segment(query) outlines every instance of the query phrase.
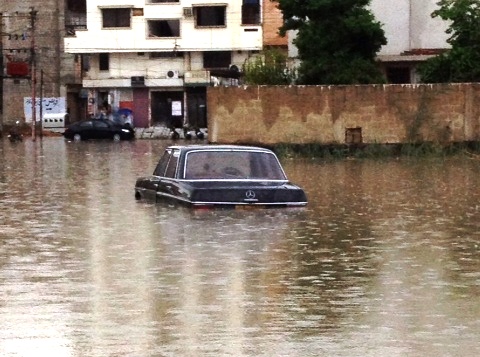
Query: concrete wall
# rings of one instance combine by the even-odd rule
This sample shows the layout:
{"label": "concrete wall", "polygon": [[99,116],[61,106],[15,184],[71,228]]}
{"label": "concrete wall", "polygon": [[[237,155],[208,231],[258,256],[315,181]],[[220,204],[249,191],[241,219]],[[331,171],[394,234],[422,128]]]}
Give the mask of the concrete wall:
{"label": "concrete wall", "polygon": [[379,55],[397,55],[405,51],[414,49],[447,48],[451,47],[446,42],[449,36],[446,32],[449,23],[438,17],[432,19],[431,14],[440,7],[437,4],[438,0],[371,0],[370,7],[377,21],[382,23],[388,43],[381,48]]}
{"label": "concrete wall", "polygon": [[382,85],[360,86],[275,86],[211,87],[207,91],[209,140],[213,143],[262,143],[266,144],[297,143],[343,144],[347,142],[378,143],[435,142],[439,143],[473,141],[480,140],[480,108],[477,104],[480,100],[480,84],[451,84],[447,85]]}

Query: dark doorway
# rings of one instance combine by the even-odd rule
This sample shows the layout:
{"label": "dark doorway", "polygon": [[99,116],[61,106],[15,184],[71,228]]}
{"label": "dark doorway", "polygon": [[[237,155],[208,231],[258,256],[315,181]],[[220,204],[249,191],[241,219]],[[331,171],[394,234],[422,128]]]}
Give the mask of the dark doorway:
{"label": "dark doorway", "polygon": [[187,89],[187,101],[188,119],[188,123],[190,127],[195,128],[207,128],[206,109],[206,87],[195,87]]}
{"label": "dark doorway", "polygon": [[410,67],[388,67],[386,71],[387,77],[387,82],[393,84],[402,84],[411,83],[410,71]]}
{"label": "dark doorway", "polygon": [[148,110],[149,92],[147,88],[133,88],[133,118],[134,126],[139,127],[145,128],[149,126],[148,119],[148,114],[149,116]]}
{"label": "dark doorway", "polygon": [[171,128],[182,128],[183,126],[184,111],[183,106],[183,92],[179,91],[158,91],[151,93],[151,116],[153,125],[162,125]]}

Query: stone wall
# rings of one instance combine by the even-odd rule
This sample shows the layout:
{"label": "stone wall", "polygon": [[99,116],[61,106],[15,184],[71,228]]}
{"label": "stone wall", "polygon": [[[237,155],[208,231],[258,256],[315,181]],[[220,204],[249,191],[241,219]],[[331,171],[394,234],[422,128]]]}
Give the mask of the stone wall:
{"label": "stone wall", "polygon": [[391,143],[436,142],[441,143],[475,141],[480,140],[480,84],[441,84],[439,85],[387,85],[343,86],[267,86],[217,87],[208,88],[207,96],[209,140],[213,143],[253,143],[276,144],[281,143],[300,144]]}

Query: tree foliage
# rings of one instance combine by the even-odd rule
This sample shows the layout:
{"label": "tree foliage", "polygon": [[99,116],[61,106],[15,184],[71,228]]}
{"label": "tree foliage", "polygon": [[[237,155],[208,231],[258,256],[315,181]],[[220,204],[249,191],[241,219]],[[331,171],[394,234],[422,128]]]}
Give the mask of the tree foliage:
{"label": "tree foliage", "polygon": [[261,85],[287,85],[293,83],[295,79],[295,71],[288,68],[286,55],[278,50],[272,49],[267,49],[260,55],[252,58],[243,65],[243,79],[246,84]]}
{"label": "tree foliage", "polygon": [[376,54],[387,41],[380,23],[376,21],[373,15],[367,7],[371,0],[277,0],[279,9],[283,12],[284,25],[280,29],[280,34],[285,35],[288,30],[298,30],[294,43],[297,47],[301,64],[298,70],[299,82],[305,84],[364,84],[385,82],[375,61]]}
{"label": "tree foliage", "polygon": [[419,72],[423,82],[435,83],[456,82],[476,82],[480,81],[480,0],[440,0],[437,4],[440,8],[432,13],[432,17],[439,17],[451,23],[446,31],[450,36],[447,42],[451,45],[451,49],[444,53],[428,60],[419,67]]}

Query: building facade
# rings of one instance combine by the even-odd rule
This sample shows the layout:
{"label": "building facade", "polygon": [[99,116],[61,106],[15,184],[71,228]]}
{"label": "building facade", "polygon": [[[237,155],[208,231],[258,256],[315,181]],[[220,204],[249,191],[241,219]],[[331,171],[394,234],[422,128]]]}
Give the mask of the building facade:
{"label": "building facade", "polygon": [[381,22],[387,39],[387,44],[382,47],[378,55],[382,68],[389,83],[416,83],[420,81],[415,69],[418,64],[433,56],[437,55],[450,47],[447,41],[449,36],[446,32],[449,24],[440,18],[432,18],[432,14],[438,7],[438,0],[372,0],[370,7],[377,20]]}
{"label": "building facade", "polygon": [[[0,6],[0,129],[10,126],[18,120],[23,123],[28,119],[25,113],[28,108],[25,103],[28,98],[35,97],[37,101],[42,98],[65,98],[64,110],[70,112],[72,116],[79,116],[82,107],[80,98],[81,86],[81,73],[79,69],[79,57],[72,54],[68,54],[63,51],[63,40],[65,33],[65,24],[70,3],[76,3],[72,0],[27,0],[25,1],[1,1]],[[36,112],[39,120],[40,112]]]}
{"label": "building facade", "polygon": [[[389,83],[417,83],[419,79],[415,69],[419,63],[446,50],[449,46],[447,42],[448,36],[446,32],[449,24],[440,18],[432,18],[431,14],[438,8],[437,0],[371,0],[370,8],[375,17],[382,25],[388,43],[383,46],[378,54],[379,63]],[[299,54],[293,42],[297,33],[292,31],[288,33],[289,57],[295,59]]]}
{"label": "building facade", "polygon": [[[206,87],[214,85],[232,86],[240,83],[239,70],[248,59],[268,46],[287,50],[291,58],[297,57],[291,34],[285,39],[277,34],[282,22],[282,14],[271,0],[228,0],[221,2],[214,0],[86,0],[28,0],[23,2],[5,1],[0,4],[0,75],[0,124],[10,124],[18,120],[25,121],[25,98],[35,96],[49,98],[65,98],[65,110],[69,112],[72,121],[105,114],[117,119],[124,113],[132,113],[134,125],[138,127],[161,125],[173,127],[206,127]],[[447,48],[447,25],[443,20],[430,18],[437,5],[435,0],[373,0],[370,5],[375,16],[383,25],[388,42],[381,50],[378,57],[389,83],[414,83],[418,81],[415,70],[417,64]]]}
{"label": "building facade", "polygon": [[74,27],[65,40],[65,52],[78,55],[82,58],[83,86],[87,99],[87,113],[92,116],[104,115],[111,116],[116,120],[123,113],[132,113],[134,126],[138,127],[161,126],[206,128],[206,87],[217,84],[226,85],[237,85],[239,78],[239,71],[246,60],[263,48],[262,5],[258,0],[228,1],[200,0],[131,0],[127,3],[120,0],[85,0],[86,27]]}

